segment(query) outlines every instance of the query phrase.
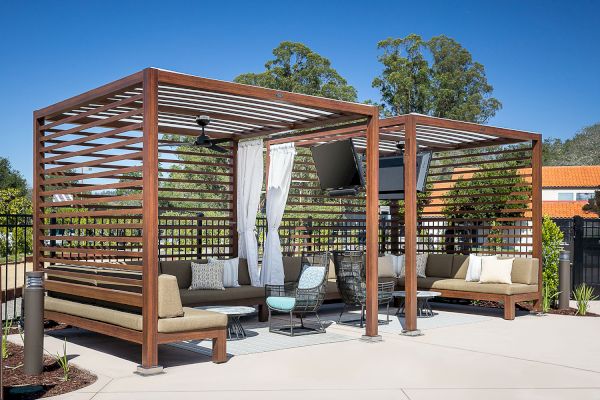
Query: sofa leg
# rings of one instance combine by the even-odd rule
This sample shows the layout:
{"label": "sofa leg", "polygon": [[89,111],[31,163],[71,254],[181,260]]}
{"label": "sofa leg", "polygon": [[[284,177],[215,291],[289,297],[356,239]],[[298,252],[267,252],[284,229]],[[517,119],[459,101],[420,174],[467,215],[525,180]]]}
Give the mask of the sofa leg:
{"label": "sofa leg", "polygon": [[269,313],[268,308],[265,304],[261,304],[259,305],[258,306],[258,318],[259,322],[267,322],[269,319]]}
{"label": "sofa leg", "polygon": [[505,296],[504,299],[504,319],[507,320],[514,320],[515,318],[515,312],[516,304],[513,297],[511,296]]}
{"label": "sofa leg", "polygon": [[538,298],[534,300],[533,305],[533,310],[537,312],[541,312],[542,310],[542,301],[541,297],[538,297]]}
{"label": "sofa leg", "polygon": [[227,357],[226,348],[227,338],[226,329],[223,329],[218,332],[218,336],[212,339],[212,363],[223,363],[227,361]]}

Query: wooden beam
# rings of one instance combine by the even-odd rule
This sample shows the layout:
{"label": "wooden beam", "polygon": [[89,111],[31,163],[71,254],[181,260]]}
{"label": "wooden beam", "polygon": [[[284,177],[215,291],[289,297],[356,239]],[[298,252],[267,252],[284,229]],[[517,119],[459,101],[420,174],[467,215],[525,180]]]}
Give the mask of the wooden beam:
{"label": "wooden beam", "polygon": [[142,313],[143,317],[142,358],[142,367],[149,368],[158,366],[158,265],[159,261],[158,254],[158,122],[158,71],[154,69],[145,69],[143,77],[144,99],[143,155],[143,283],[143,302]]}
{"label": "wooden beam", "polygon": [[51,118],[55,115],[67,111],[69,111],[104,97],[110,96],[123,91],[142,82],[142,72],[138,72],[118,80],[94,89],[55,104],[41,109],[34,112],[35,117],[42,117]]}
{"label": "wooden beam", "polygon": [[416,271],[417,229],[417,216],[416,173],[417,142],[416,137],[416,122],[414,116],[410,115],[406,117],[405,126],[404,170],[405,202],[405,213],[404,217],[405,229],[405,289],[406,293],[405,300],[405,331],[412,332],[417,330],[417,275]]}
{"label": "wooden beam", "polygon": [[158,70],[159,82],[167,84],[228,94],[256,98],[284,104],[296,105],[334,112],[347,112],[365,116],[371,115],[373,106],[337,100],[264,88],[241,84],[198,77],[164,70]]}
{"label": "wooden beam", "polygon": [[378,115],[374,113],[369,119],[367,125],[367,157],[366,198],[366,293],[367,298],[366,309],[366,330],[365,335],[368,337],[374,337],[378,336],[378,247],[379,205],[378,179],[379,171],[379,136]]}

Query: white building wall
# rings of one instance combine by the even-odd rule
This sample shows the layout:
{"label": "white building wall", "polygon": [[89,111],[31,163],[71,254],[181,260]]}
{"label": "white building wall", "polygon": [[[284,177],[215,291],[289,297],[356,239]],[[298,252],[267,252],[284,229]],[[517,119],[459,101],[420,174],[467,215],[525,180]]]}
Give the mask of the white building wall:
{"label": "white building wall", "polygon": [[572,198],[569,200],[577,200],[577,194],[589,194],[593,195],[597,188],[589,188],[567,189],[548,189],[542,188],[542,201],[553,201],[562,200],[562,198],[559,198],[559,194],[570,194]]}

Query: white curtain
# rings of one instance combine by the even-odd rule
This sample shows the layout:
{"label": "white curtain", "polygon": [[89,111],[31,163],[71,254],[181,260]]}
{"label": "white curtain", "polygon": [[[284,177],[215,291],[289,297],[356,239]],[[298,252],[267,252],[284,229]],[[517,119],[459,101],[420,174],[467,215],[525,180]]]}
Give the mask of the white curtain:
{"label": "white curtain", "polygon": [[263,144],[262,139],[254,139],[256,140],[240,141],[238,146],[237,159],[237,220],[238,242],[238,253],[239,257],[247,259],[248,269],[252,286],[260,286],[260,278],[258,268],[258,246],[255,232],[256,226],[256,218],[259,205],[264,173],[263,160]]}
{"label": "white curtain", "polygon": [[284,212],[288,196],[291,180],[294,158],[296,151],[293,143],[277,145],[270,146],[270,159],[268,175],[268,183],[266,203],[266,212],[268,228],[267,237],[264,246],[263,262],[260,277],[261,285],[269,284],[280,285],[284,283],[284,274],[280,241],[278,230],[280,226]]}

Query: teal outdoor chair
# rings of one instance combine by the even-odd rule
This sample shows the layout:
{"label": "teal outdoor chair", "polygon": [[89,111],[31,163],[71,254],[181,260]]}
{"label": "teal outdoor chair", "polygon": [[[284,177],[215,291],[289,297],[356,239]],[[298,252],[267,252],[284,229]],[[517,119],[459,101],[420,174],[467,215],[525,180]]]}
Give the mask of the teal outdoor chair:
{"label": "teal outdoor chair", "polygon": [[[269,331],[290,336],[320,333],[325,333],[325,329],[317,313],[325,298],[329,261],[329,253],[302,257],[302,269],[297,282],[289,283],[282,285],[265,285],[266,302],[269,312]],[[272,313],[275,312],[289,314],[289,325],[274,327]],[[318,328],[310,328],[304,325],[304,317],[308,314],[315,314],[318,324]],[[294,324],[294,315],[300,319],[300,325]]]}

